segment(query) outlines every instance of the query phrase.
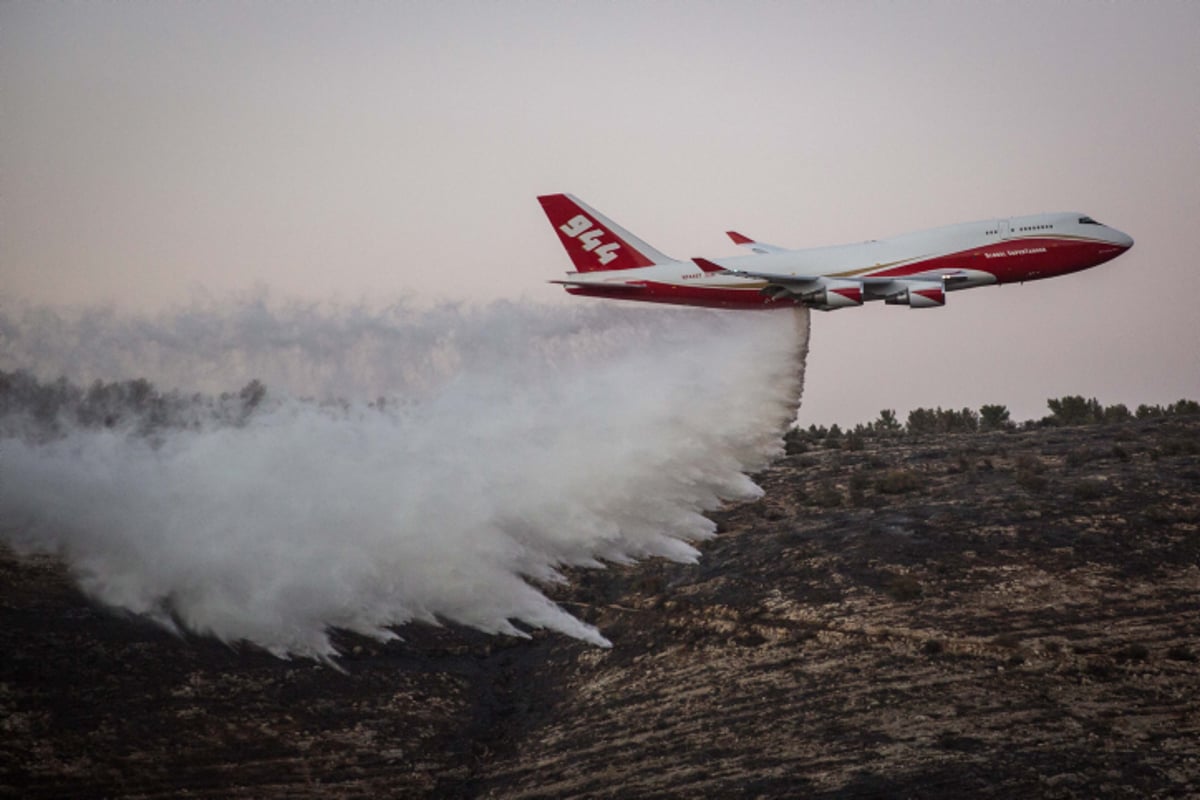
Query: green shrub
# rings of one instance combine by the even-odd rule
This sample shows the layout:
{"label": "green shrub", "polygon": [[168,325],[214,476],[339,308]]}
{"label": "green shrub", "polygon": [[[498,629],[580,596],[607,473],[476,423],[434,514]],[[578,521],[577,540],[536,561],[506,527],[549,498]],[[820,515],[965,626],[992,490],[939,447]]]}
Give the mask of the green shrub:
{"label": "green shrub", "polygon": [[1051,424],[1065,426],[1089,424],[1103,419],[1103,410],[1096,398],[1086,399],[1079,395],[1047,400],[1047,404],[1052,416],[1048,418]]}
{"label": "green shrub", "polygon": [[910,411],[907,419],[906,430],[908,434],[913,435],[931,433],[937,432],[937,417],[935,412],[931,410],[922,408],[918,408]]}
{"label": "green shrub", "polygon": [[1125,422],[1132,419],[1133,415],[1124,404],[1117,404],[1105,408],[1103,412],[1103,421],[1107,423],[1118,423]]}
{"label": "green shrub", "polygon": [[1171,415],[1191,415],[1200,414],[1200,403],[1192,400],[1182,399],[1167,407],[1166,412]]}
{"label": "green shrub", "polygon": [[1009,409],[1002,405],[983,405],[980,409],[979,413],[981,428],[984,430],[999,430],[1008,428],[1012,426]]}
{"label": "green shrub", "polygon": [[1137,408],[1135,413],[1136,419],[1144,419],[1163,416],[1163,409],[1156,405],[1152,406],[1144,404],[1140,404]]}
{"label": "green shrub", "polygon": [[910,411],[906,427],[908,434],[952,433],[973,432],[979,429],[979,415],[973,410],[966,408],[959,411],[939,408],[935,410],[920,408]]}
{"label": "green shrub", "polygon": [[900,433],[903,429],[897,418],[894,410],[888,409],[881,410],[879,418],[873,424],[874,432],[887,435]]}

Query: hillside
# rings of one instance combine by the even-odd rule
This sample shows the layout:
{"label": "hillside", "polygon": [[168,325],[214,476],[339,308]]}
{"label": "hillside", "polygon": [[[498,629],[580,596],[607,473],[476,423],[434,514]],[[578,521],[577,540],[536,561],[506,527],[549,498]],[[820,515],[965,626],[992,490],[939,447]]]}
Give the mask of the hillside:
{"label": "hillside", "polygon": [[636,796],[1166,797],[1200,795],[1200,418],[1180,416],[1065,428],[868,439],[848,448],[812,447],[781,459],[757,478],[766,496],[715,514],[721,530],[694,567],[661,562],[575,573],[554,599],[602,630],[615,646],[607,651],[541,632],[526,640],[410,625],[389,645],[343,635],[341,670],[196,637],[178,638],[147,622],[114,614],[83,599],[57,560],[0,556],[0,795],[29,797],[138,796],[248,797],[459,796],[467,797]]}

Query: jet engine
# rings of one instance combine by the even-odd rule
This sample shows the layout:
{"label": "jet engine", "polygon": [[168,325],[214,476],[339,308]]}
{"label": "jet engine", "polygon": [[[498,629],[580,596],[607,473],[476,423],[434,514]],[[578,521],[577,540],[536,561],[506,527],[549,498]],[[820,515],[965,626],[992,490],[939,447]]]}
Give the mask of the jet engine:
{"label": "jet engine", "polygon": [[907,281],[905,289],[899,292],[885,297],[885,303],[893,305],[907,305],[912,308],[925,308],[940,307],[945,305],[945,290],[942,282],[928,281]]}
{"label": "jet engine", "polygon": [[863,295],[862,284],[856,281],[840,280],[825,280],[818,289],[801,293],[801,298],[805,304],[820,310],[833,310],[839,308],[858,306],[863,304]]}

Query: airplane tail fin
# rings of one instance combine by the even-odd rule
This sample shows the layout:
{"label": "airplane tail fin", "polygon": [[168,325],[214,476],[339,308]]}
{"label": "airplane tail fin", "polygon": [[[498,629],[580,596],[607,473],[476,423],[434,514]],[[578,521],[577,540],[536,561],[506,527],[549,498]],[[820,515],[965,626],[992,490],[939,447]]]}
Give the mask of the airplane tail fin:
{"label": "airplane tail fin", "polygon": [[675,261],[570,194],[553,194],[537,198],[578,272],[628,269]]}

